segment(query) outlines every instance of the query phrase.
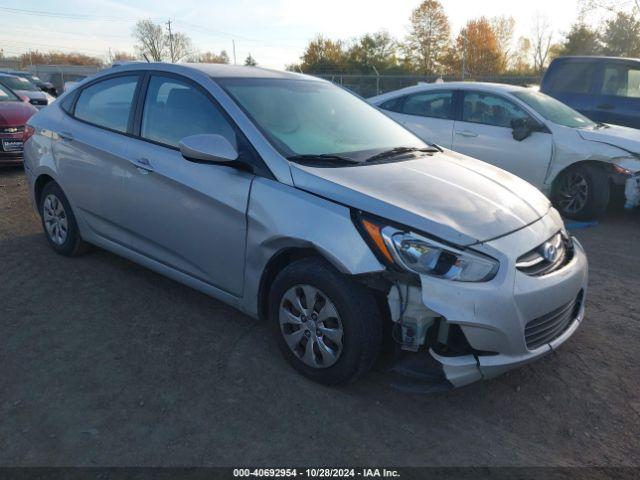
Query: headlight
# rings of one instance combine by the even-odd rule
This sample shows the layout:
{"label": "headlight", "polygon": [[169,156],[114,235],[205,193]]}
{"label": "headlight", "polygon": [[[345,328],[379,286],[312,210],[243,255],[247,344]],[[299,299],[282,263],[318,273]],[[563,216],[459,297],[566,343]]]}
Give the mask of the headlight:
{"label": "headlight", "polygon": [[620,174],[627,176],[631,176],[640,171],[640,154],[629,154],[631,155],[615,158],[613,164],[612,164],[614,172]]}
{"label": "headlight", "polygon": [[375,250],[379,257],[401,269],[421,275],[427,275],[460,282],[485,282],[494,278],[499,268],[499,262],[491,257],[475,252],[456,248],[407,230],[402,230],[392,226],[384,225],[366,218],[359,218],[360,223],[363,228],[363,234],[368,236],[369,243]]}

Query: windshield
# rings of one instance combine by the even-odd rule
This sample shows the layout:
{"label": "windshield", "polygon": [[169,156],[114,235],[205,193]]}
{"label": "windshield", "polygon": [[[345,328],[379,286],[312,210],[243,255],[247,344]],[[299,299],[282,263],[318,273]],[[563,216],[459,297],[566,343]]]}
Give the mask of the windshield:
{"label": "windshield", "polygon": [[33,83],[39,82],[41,81],[40,78],[34,75],[28,74],[17,74],[19,75],[16,75],[24,78],[32,82]]}
{"label": "windshield", "polygon": [[40,91],[37,87],[27,80],[28,79],[12,76],[8,76],[6,77],[0,77],[0,82],[1,82],[13,90],[34,91]]}
{"label": "windshield", "polygon": [[318,81],[247,78],[229,78],[217,80],[248,114],[279,152],[286,157],[305,155],[338,155],[362,162],[373,153],[397,147],[426,148],[425,144],[412,134],[373,107],[357,97],[332,84]]}
{"label": "windshield", "polygon": [[0,84],[0,102],[5,101],[18,101],[19,99],[17,96],[6,87],[4,85]]}
{"label": "windshield", "polygon": [[557,100],[540,92],[530,91],[519,91],[512,94],[528,105],[546,119],[554,123],[564,126],[574,128],[580,128],[595,127],[595,123],[583,115]]}

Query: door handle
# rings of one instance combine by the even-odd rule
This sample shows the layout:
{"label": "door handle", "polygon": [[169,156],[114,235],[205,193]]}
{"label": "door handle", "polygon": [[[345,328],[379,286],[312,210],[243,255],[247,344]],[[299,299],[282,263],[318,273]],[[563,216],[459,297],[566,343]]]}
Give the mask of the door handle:
{"label": "door handle", "polygon": [[155,171],[154,170],[150,163],[148,159],[144,157],[141,157],[136,159],[132,162],[141,172],[147,173]]}
{"label": "door handle", "polygon": [[611,110],[615,109],[615,106],[611,104],[601,104],[596,106],[596,108],[602,110]]}
{"label": "door handle", "polygon": [[59,132],[58,135],[61,139],[69,141],[73,141],[74,138],[72,134],[68,132]]}
{"label": "door handle", "polygon": [[456,131],[455,133],[460,136],[471,138],[479,137],[477,136],[479,135],[475,133],[470,131]]}

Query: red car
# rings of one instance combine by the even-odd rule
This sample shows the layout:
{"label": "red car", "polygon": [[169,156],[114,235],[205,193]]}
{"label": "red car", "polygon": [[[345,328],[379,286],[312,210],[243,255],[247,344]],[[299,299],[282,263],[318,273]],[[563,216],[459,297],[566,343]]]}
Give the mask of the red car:
{"label": "red car", "polygon": [[22,163],[23,137],[26,123],[29,118],[38,111],[35,107],[24,101],[8,88],[0,84],[0,165]]}

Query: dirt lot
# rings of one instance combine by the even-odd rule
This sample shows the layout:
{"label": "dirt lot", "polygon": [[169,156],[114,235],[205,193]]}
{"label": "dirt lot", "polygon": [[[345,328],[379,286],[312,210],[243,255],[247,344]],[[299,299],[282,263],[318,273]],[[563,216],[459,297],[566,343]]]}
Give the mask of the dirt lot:
{"label": "dirt lot", "polygon": [[56,255],[47,247],[38,219],[29,206],[21,168],[0,170],[0,465],[347,465],[557,465],[640,466],[640,214],[611,213],[598,227],[575,232],[589,253],[591,276],[586,319],[579,331],[558,353],[492,381],[438,394],[410,395],[390,387],[388,374],[378,369],[357,385],[330,389],[305,380],[284,363],[264,323],[255,321],[208,297],[97,248],[81,258],[69,259]]}

